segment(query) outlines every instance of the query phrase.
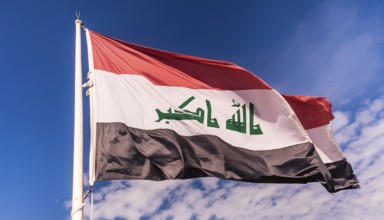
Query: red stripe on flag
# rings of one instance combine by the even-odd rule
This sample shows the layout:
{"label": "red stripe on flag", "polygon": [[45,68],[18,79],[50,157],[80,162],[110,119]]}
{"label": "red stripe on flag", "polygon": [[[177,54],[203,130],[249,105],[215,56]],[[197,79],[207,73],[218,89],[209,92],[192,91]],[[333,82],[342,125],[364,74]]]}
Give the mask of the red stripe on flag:
{"label": "red stripe on flag", "polygon": [[272,89],[268,84],[250,72],[232,63],[189,56],[158,50],[129,43],[108,37],[89,30],[92,45],[94,64],[94,68],[118,74],[134,74],[143,76],[156,85],[173,86],[177,86],[195,89],[234,90],[261,89]]}
{"label": "red stripe on flag", "polygon": [[299,119],[299,120],[305,129],[310,129],[322,126],[330,123],[330,121],[334,119],[332,112],[332,104],[327,98],[323,97],[300,96],[296,96],[282,95],[289,104]]}

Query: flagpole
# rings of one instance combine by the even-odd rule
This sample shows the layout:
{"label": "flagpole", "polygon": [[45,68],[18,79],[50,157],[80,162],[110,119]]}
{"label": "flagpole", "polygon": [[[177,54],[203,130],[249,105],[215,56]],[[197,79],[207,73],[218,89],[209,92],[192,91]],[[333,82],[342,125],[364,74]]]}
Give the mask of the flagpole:
{"label": "flagpole", "polygon": [[81,30],[82,22],[78,15],[75,22],[76,28],[75,58],[75,96],[74,131],[74,148],[73,171],[73,183],[72,206],[72,213],[71,211],[72,220],[82,220],[84,216],[83,211],[84,203],[83,194],[84,190],[83,161],[83,108],[82,85],[82,74],[81,51]]}

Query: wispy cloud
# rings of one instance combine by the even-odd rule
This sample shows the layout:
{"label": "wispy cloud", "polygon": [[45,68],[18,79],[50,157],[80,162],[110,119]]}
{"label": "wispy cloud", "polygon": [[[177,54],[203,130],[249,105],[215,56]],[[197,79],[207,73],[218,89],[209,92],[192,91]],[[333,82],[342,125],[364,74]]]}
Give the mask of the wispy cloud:
{"label": "wispy cloud", "polygon": [[274,219],[378,219],[384,215],[384,184],[384,98],[379,98],[375,100],[366,100],[364,107],[354,113],[337,111],[333,127],[336,139],[343,144],[345,155],[352,164],[361,183],[362,188],[358,190],[343,191],[332,195],[326,192],[320,184],[313,183],[305,185],[269,184],[254,184],[220,180],[213,178],[205,178],[192,180],[155,182],[151,181],[113,181],[107,186],[96,188],[95,197],[94,215],[96,219],[113,219],[117,218],[136,219]]}
{"label": "wispy cloud", "polygon": [[353,98],[366,95],[373,90],[368,88],[377,88],[384,83],[382,75],[384,71],[384,65],[382,61],[384,38],[383,14],[379,7],[375,8],[371,1],[367,2],[339,1],[324,1],[313,10],[308,12],[308,16],[300,22],[292,33],[286,40],[286,45],[274,59],[271,63],[271,71],[280,73],[281,79],[276,85],[280,92],[324,96],[330,97],[335,104],[346,104]]}

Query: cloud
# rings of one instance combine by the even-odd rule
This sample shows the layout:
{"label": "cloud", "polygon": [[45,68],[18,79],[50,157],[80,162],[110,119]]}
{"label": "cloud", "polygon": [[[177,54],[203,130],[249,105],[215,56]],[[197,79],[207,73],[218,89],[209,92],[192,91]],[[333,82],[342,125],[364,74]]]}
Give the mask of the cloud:
{"label": "cloud", "polygon": [[332,128],[334,132],[338,132],[338,131],[349,123],[349,115],[350,114],[339,111],[335,111],[337,112],[333,112],[334,117],[338,120],[336,120],[332,121]]}
{"label": "cloud", "polygon": [[280,79],[275,88],[284,93],[313,95],[330,97],[336,105],[350,103],[352,98],[368,95],[372,90],[366,88],[374,88],[383,85],[384,79],[381,75],[384,70],[384,65],[382,58],[384,39],[383,13],[380,6],[375,8],[375,4],[363,2],[357,3],[338,1],[324,1],[308,12],[308,16],[302,20],[287,38],[285,45],[273,60],[269,71],[279,73]]}
{"label": "cloud", "polygon": [[[206,178],[187,180],[164,181],[160,182],[136,180],[132,181],[112,181],[108,184],[100,187],[96,186],[94,201],[94,213],[95,219],[115,219],[119,218],[130,219],[265,219],[380,219],[384,214],[384,184],[384,97],[373,100],[366,100],[363,107],[354,113],[340,112],[335,112],[334,128],[336,140],[343,143],[344,153],[354,168],[362,187],[358,190],[347,190],[332,195],[326,192],[320,184],[313,183],[304,185],[274,184],[257,184],[220,180],[213,178]],[[89,218],[89,201],[87,201],[86,217]]]}

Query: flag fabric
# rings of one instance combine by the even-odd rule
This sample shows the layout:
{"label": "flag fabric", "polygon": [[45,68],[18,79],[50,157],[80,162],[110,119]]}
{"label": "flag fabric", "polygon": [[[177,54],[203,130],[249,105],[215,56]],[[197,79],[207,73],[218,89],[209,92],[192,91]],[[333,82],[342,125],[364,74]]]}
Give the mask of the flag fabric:
{"label": "flag fabric", "polygon": [[[87,36],[90,70],[89,76],[92,83],[90,90],[91,102],[91,134],[90,182],[102,180],[127,179],[142,179],[155,180],[182,179],[211,176],[226,179],[253,182],[294,183],[320,182],[330,193],[352,187],[345,174],[339,174],[341,169],[333,169],[335,163],[344,159],[337,145],[329,146],[336,149],[338,157],[333,158],[334,153],[320,151],[319,147],[311,137],[311,129],[322,128],[330,123],[313,123],[314,127],[305,127],[298,115],[302,107],[291,107],[304,99],[284,97],[255,75],[235,64],[172,53],[128,43],[87,30]],[[320,137],[315,131],[312,137]]]}
{"label": "flag fabric", "polygon": [[332,103],[325,97],[297,96],[282,95],[297,115],[301,123],[314,144],[318,153],[330,172],[335,185],[336,192],[343,189],[352,189],[359,188],[359,184],[357,179],[353,172],[352,167],[347,161],[333,137],[331,130],[331,122],[334,118],[332,111]]}

